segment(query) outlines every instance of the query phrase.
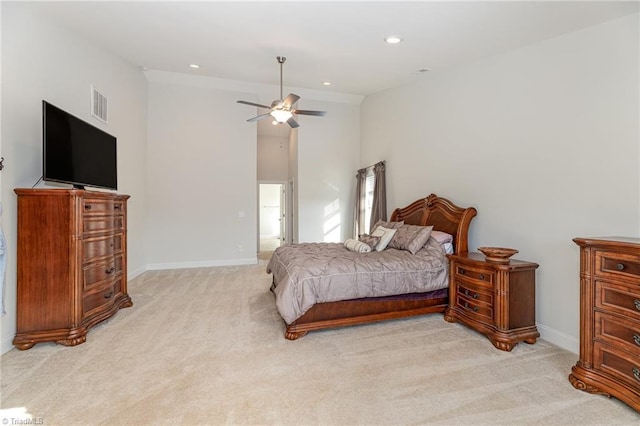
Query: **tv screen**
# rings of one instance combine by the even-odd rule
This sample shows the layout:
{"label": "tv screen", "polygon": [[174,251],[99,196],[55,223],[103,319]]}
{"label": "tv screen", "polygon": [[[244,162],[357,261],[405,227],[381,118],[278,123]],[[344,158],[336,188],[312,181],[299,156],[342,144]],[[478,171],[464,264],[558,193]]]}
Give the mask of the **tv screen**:
{"label": "tv screen", "polygon": [[43,180],[72,184],[76,188],[84,188],[84,185],[117,190],[117,157],[116,152],[117,138],[43,100]]}

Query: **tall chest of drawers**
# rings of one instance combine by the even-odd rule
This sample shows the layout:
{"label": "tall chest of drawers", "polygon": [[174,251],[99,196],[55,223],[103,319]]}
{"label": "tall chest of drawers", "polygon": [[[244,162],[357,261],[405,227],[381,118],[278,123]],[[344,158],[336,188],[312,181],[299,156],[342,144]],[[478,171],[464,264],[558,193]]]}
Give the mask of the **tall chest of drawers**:
{"label": "tall chest of drawers", "polygon": [[640,412],[640,238],[604,237],[606,238],[575,238],[573,241],[580,246],[580,352],[579,359],[568,378],[575,388],[589,392],[613,396],[626,403],[636,410]]}
{"label": "tall chest of drawers", "polygon": [[25,350],[40,342],[53,341],[70,347],[85,342],[88,330],[96,324],[111,317],[121,308],[132,306],[132,302],[127,292],[127,223],[126,204],[129,196],[95,191],[55,189],[15,189],[18,199],[17,286],[17,331],[13,343],[18,349]]}

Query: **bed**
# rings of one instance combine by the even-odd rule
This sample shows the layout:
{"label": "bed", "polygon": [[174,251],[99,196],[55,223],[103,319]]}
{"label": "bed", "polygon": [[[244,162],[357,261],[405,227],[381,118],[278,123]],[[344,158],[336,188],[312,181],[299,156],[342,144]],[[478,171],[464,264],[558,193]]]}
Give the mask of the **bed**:
{"label": "bed", "polygon": [[[320,266],[325,262],[319,252],[331,250],[337,251],[337,256],[348,258],[351,254],[342,244],[332,243],[309,243],[281,247],[276,250],[267,265],[267,272],[273,276],[271,290],[276,296],[276,305],[286,325],[285,339],[295,340],[314,330],[367,323],[391,319],[434,313],[443,313],[448,303],[448,287],[446,283],[433,291],[411,291],[411,284],[398,294],[392,294],[379,297],[357,297],[341,300],[314,303],[309,307],[303,307],[301,313],[284,315],[282,300],[285,286],[289,285],[290,271],[297,267],[291,263],[303,259],[313,279],[325,279],[326,269]],[[478,214],[474,207],[465,208],[457,206],[447,199],[431,193],[428,197],[419,199],[405,207],[395,209],[388,222],[403,222],[408,225],[432,226],[434,231],[450,234],[453,238],[453,253],[468,252],[468,234],[471,221]],[[428,243],[415,256],[429,249],[433,251],[434,239],[430,238]],[[304,298],[303,290],[298,289],[287,293],[295,293],[296,297]],[[375,259],[378,254],[365,253],[358,255]],[[399,255],[402,250],[390,249],[389,254]],[[384,267],[388,269],[391,263],[385,263]],[[448,273],[448,268],[444,267],[444,274]],[[354,277],[359,272],[353,271]],[[437,279],[442,282],[442,276]]]}

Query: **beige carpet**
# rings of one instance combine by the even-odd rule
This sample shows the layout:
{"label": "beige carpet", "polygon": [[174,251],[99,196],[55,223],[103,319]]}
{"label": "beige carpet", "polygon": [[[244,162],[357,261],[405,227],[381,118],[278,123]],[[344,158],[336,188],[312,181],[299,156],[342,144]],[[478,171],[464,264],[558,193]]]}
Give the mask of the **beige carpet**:
{"label": "beige carpet", "polygon": [[536,345],[518,344],[511,353],[495,350],[486,338],[458,324],[448,324],[440,314],[312,333],[295,342],[284,340],[284,325],[275,308],[263,259],[260,265],[148,272],[128,284],[134,305],[89,332],[87,343],[72,348],[42,343],[25,352],[14,350],[1,357],[2,424],[16,424],[11,418],[29,415],[43,425],[154,424],[192,425],[209,424],[356,425],[409,424],[462,425],[491,424],[572,425],[639,424],[640,416],[621,402],[575,390],[566,377],[578,357],[541,340]]}

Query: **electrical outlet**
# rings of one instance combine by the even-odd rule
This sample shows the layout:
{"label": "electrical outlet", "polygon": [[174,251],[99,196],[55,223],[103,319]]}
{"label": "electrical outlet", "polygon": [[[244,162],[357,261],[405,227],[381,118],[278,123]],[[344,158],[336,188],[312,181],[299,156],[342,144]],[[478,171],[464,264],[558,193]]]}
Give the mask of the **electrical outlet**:
{"label": "electrical outlet", "polygon": [[243,250],[243,246],[242,245],[238,245],[237,247],[237,251],[240,252],[244,251]]}

